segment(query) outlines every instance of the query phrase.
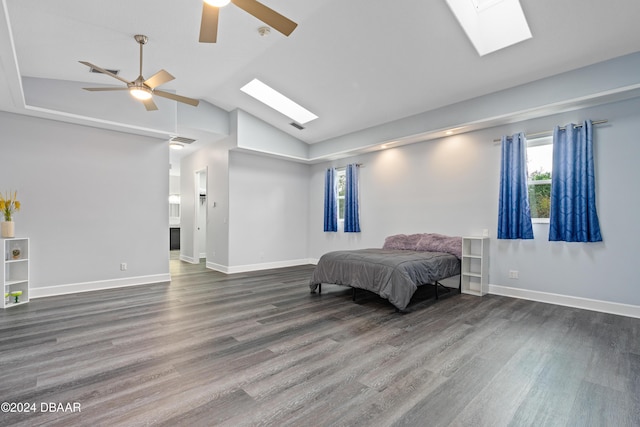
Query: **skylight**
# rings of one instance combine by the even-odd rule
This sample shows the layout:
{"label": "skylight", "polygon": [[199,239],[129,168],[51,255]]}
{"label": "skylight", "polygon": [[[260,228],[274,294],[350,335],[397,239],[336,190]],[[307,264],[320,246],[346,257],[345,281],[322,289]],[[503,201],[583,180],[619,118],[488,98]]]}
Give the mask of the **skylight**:
{"label": "skylight", "polygon": [[241,90],[251,96],[279,112],[283,114],[300,124],[304,124],[319,117],[277,91],[257,79],[254,79],[241,88]]}
{"label": "skylight", "polygon": [[449,6],[453,12],[480,56],[505,48],[532,37],[525,15],[518,0],[446,0]]}

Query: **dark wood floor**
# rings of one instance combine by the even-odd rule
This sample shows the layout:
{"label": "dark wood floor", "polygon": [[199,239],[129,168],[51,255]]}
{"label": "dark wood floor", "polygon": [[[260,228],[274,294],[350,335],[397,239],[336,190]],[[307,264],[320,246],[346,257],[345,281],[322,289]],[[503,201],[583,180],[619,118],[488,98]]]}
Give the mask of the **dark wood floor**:
{"label": "dark wood floor", "polygon": [[[362,293],[354,304],[346,288],[324,285],[322,295],[309,293],[307,285],[313,266],[306,266],[227,276],[172,259],[173,282],[34,300],[26,305],[0,311],[0,401],[36,405],[34,413],[0,413],[0,425],[47,426],[222,425],[319,426],[640,426],[640,320],[497,296],[476,297],[454,294],[433,302],[426,289],[419,292],[405,314],[396,313],[391,305],[371,294]],[[63,412],[59,409],[72,409],[77,402],[82,412]]]}

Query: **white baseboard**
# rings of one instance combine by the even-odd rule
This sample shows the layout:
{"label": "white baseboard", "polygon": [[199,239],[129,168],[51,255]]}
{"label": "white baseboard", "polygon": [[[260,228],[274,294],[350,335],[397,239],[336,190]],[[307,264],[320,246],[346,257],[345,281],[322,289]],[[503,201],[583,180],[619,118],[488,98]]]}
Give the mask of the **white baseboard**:
{"label": "white baseboard", "polygon": [[227,274],[228,274],[228,267],[223,265],[207,261],[206,264],[206,268],[209,269]]}
{"label": "white baseboard", "polygon": [[[490,294],[529,300],[619,315],[636,318],[640,318],[640,306],[604,301],[572,296],[522,289],[490,284],[489,289]],[[109,289],[172,281],[169,273],[163,274],[99,281],[35,288],[30,288],[30,298],[34,299],[38,298]],[[207,262],[206,268],[228,274],[265,270],[311,264],[317,264],[317,260],[311,259],[299,259],[286,261],[236,266],[228,266]],[[186,258],[182,260],[189,262]]]}
{"label": "white baseboard", "polygon": [[198,264],[199,262],[200,261],[192,257],[181,254],[180,255],[180,260],[183,261],[193,264]]}
{"label": "white baseboard", "polygon": [[167,274],[162,274],[145,276],[131,277],[127,278],[79,283],[44,287],[30,288],[29,293],[29,297],[33,299],[38,298],[63,295],[84,292],[141,285],[156,283],[167,282],[171,282],[171,277],[168,272]]}
{"label": "white baseboard", "polygon": [[233,266],[226,266],[209,262],[205,263],[207,268],[227,274],[231,274],[255,271],[265,270],[288,267],[303,265],[313,264],[312,259],[301,259],[297,260],[291,260],[267,263]]}
{"label": "white baseboard", "polygon": [[584,298],[522,289],[489,284],[489,294],[498,295],[529,300],[583,309],[636,318],[640,318],[640,306]]}

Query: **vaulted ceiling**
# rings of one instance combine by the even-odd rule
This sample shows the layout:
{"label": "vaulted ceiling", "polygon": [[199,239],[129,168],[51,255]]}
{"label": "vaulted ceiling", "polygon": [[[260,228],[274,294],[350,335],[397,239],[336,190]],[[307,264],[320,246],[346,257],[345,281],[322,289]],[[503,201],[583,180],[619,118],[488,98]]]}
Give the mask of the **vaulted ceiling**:
{"label": "vaulted ceiling", "polygon": [[[3,0],[7,22],[0,23],[1,30],[12,38],[0,47],[0,110],[19,111],[21,106],[15,103],[15,82],[8,77],[15,68],[20,76],[85,83],[89,86],[119,84],[105,75],[91,73],[77,61],[85,60],[106,68],[120,70],[120,76],[133,80],[138,74],[138,46],[132,37],[136,34],[147,34],[144,69],[146,77],[164,68],[177,78],[162,88],[206,101],[227,111],[241,109],[309,144],[522,84],[640,50],[640,3],[636,0],[520,0],[534,38],[480,58],[444,0],[394,0],[263,0],[263,3],[299,24],[289,38],[273,30],[266,38],[257,29],[265,24],[232,4],[221,10],[217,44],[198,43],[202,0],[112,0],[108,1],[66,0]],[[302,130],[290,127],[291,120],[238,90],[253,78],[259,78],[320,116]],[[94,93],[91,103],[101,104],[103,93]],[[15,48],[15,56],[6,46]]]}

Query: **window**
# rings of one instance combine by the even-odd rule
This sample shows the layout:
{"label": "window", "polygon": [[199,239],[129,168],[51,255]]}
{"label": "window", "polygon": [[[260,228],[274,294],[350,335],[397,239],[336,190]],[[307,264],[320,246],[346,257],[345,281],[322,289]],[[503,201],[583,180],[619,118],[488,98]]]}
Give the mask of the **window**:
{"label": "window", "polygon": [[550,202],[552,167],[552,151],[553,153],[552,136],[533,139],[528,141],[527,156],[528,184],[528,190],[532,222],[537,223],[548,223],[550,214]]}
{"label": "window", "polygon": [[338,222],[344,222],[345,208],[346,182],[346,169],[336,170],[337,183],[338,189],[338,195],[337,199],[338,205]]}

